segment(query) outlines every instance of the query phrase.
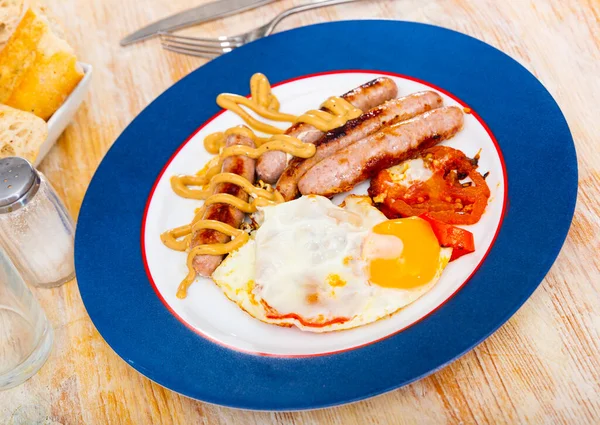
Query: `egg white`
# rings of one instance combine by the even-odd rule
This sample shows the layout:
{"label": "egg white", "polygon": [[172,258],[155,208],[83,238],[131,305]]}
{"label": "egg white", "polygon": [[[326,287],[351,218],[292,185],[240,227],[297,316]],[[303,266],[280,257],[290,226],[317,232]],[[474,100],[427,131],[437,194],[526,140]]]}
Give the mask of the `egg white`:
{"label": "egg white", "polygon": [[414,159],[408,160],[398,165],[392,167],[387,170],[393,182],[408,187],[418,182],[423,182],[431,178],[433,174],[432,170],[428,167],[426,165],[422,158],[416,158]]}
{"label": "egg white", "polygon": [[[284,326],[294,325],[305,331],[324,332],[347,329],[367,324],[388,316],[416,300],[434,286],[450,259],[451,249],[443,248],[440,253],[435,276],[427,284],[408,289],[386,288],[369,283],[364,273],[364,260],[360,258],[364,240],[372,227],[387,219],[371,203],[369,197],[347,196],[342,209],[321,196],[308,196],[286,203],[263,209],[262,225],[248,243],[228,256],[212,275],[213,279],[227,297],[252,316],[264,322]],[[282,316],[293,313],[295,317],[269,317],[269,306]],[[307,302],[307,293],[318,293],[316,303]],[[340,317],[349,319],[340,323],[331,320]],[[335,276],[340,279],[331,283],[330,276]]]}

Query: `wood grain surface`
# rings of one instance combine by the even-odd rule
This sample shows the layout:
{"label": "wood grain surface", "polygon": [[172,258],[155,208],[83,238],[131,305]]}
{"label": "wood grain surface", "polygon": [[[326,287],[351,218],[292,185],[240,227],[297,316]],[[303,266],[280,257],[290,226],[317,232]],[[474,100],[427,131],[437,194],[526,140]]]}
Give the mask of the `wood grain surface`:
{"label": "wood grain surface", "polygon": [[[0,424],[295,424],[299,425],[426,424],[600,424],[600,107],[600,2],[596,0],[372,0],[308,12],[286,20],[279,30],[330,20],[369,18],[389,18],[437,24],[469,34],[497,47],[521,62],[542,81],[563,109],[574,137],[579,159],[579,197],[574,221],[561,254],[543,283],[520,311],[489,339],[457,361],[425,379],[379,397],[338,408],[296,413],[267,413],[233,410],[193,401],[152,383],[123,362],[105,343],[88,318],[75,281],[55,290],[36,291],[55,329],[56,341],[50,360],[36,376],[22,386],[0,393]],[[76,218],[87,186],[103,156],[126,125],[161,92],[206,61],[162,51],[157,39],[122,49],[118,43],[121,37],[149,22],[202,2],[197,0],[47,0],[54,12],[64,21],[81,59],[94,65],[92,89],[76,117],[41,166]],[[282,0],[272,5],[190,30],[208,35],[233,34],[265,22],[278,12],[303,1]]]}

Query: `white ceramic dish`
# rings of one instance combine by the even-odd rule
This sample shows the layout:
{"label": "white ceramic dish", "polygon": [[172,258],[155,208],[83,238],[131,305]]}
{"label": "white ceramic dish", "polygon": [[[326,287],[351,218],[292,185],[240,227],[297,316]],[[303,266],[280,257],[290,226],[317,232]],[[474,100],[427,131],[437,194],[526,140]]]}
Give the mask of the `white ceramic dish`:
{"label": "white ceramic dish", "polygon": [[39,152],[34,165],[38,166],[71,121],[75,113],[81,104],[89,88],[93,67],[89,64],[79,62],[79,65],[83,68],[84,75],[79,83],[56,112],[52,115],[48,121],[48,134],[47,138],[40,148]]}

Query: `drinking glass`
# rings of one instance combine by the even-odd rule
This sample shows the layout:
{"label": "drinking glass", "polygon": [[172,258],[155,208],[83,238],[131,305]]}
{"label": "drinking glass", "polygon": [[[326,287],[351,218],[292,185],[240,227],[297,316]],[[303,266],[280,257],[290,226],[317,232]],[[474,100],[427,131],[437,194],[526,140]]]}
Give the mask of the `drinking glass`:
{"label": "drinking glass", "polygon": [[11,388],[24,382],[36,373],[46,361],[51,351],[53,340],[53,332],[44,312],[4,251],[0,248],[0,390]]}

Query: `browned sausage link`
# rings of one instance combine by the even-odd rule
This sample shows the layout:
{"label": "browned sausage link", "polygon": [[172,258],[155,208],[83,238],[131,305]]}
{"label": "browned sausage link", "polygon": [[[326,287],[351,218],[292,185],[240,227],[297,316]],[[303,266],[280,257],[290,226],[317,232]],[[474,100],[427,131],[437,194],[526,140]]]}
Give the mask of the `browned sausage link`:
{"label": "browned sausage link", "polygon": [[391,79],[387,77],[379,77],[368,82],[340,96],[356,107],[364,111],[368,110],[388,100],[396,98],[398,93],[398,89],[396,83]]}
{"label": "browned sausage link", "polygon": [[298,196],[298,182],[307,171],[320,161],[332,155],[336,152],[380,130],[384,127],[409,119],[428,111],[442,106],[443,100],[440,95],[432,91],[425,91],[412,94],[405,97],[388,101],[372,109],[353,120],[348,121],[345,125],[327,133],[316,142],[317,148],[315,155],[309,159],[294,158],[290,161],[278,181],[277,188],[287,202]]}
{"label": "browned sausage link", "polygon": [[[364,111],[380,104],[397,96],[397,87],[395,82],[389,78],[385,77],[380,77],[366,83],[340,96],[354,106]],[[276,183],[287,164],[287,157],[286,153],[279,151],[270,151],[265,153],[258,159],[256,167],[258,178],[267,183],[272,184]],[[293,125],[284,133],[297,138],[306,143],[313,143],[323,136],[323,132],[308,124],[304,123],[298,123]]]}
{"label": "browned sausage link", "polygon": [[[242,224],[245,214],[236,208],[227,204],[216,203],[208,206],[202,219],[219,221],[237,228]],[[244,156],[232,156],[224,160],[221,172],[233,173],[244,177],[254,183],[255,165],[255,160]],[[192,262],[197,274],[209,277],[222,261],[224,256],[218,255],[197,255]],[[222,233],[209,229],[202,229],[193,234],[191,248],[201,244],[227,243],[232,238]],[[227,183],[220,183],[215,188],[214,193],[227,193],[246,201],[248,200],[248,194],[235,184]],[[228,135],[225,146],[242,145],[254,147],[254,142],[250,139],[240,135]]]}
{"label": "browned sausage link", "polygon": [[450,106],[432,110],[409,120],[388,127],[341,150],[312,167],[301,179],[298,186],[300,191],[303,195],[314,194],[329,196],[350,190],[357,184],[371,177],[381,170],[397,164],[409,158],[421,149],[427,148],[452,137],[462,128],[464,120],[462,109],[454,106]]}

